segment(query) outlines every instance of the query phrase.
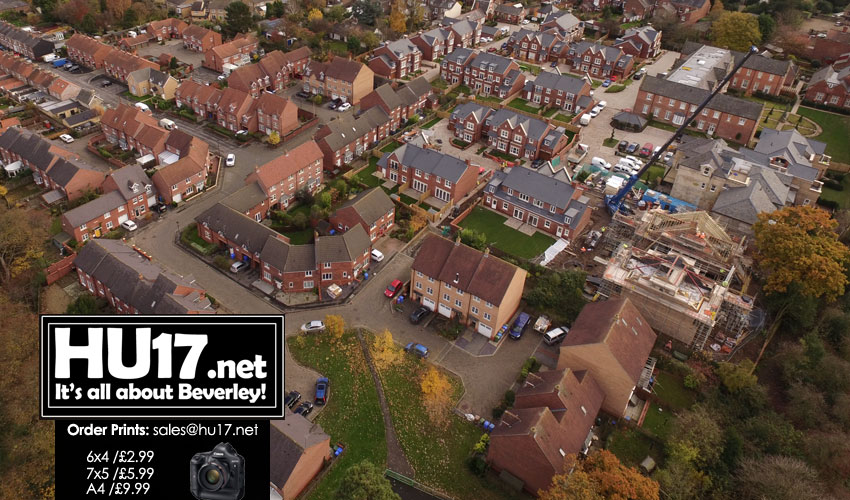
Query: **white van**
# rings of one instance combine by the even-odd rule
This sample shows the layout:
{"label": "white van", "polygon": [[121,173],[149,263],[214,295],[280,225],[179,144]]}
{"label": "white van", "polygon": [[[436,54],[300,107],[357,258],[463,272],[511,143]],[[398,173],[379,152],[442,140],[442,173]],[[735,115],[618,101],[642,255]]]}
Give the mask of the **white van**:
{"label": "white van", "polygon": [[52,53],[42,56],[42,60],[47,63],[55,61],[59,59],[59,58],[55,53]]}
{"label": "white van", "polygon": [[563,326],[550,330],[544,334],[543,341],[548,345],[553,345],[562,341],[567,335],[569,331],[569,327]]}
{"label": "white van", "polygon": [[137,109],[139,109],[145,112],[150,112],[150,109],[148,105],[144,103],[139,102],[134,105]]}
{"label": "white van", "polygon": [[592,117],[590,114],[583,114],[580,119],[580,125],[584,126],[589,125]]}
{"label": "white van", "polygon": [[177,128],[177,126],[174,121],[171,120],[166,118],[162,118],[159,122],[159,125],[163,128],[168,131],[171,131]]}
{"label": "white van", "polygon": [[600,168],[607,170],[610,170],[611,166],[611,164],[602,158],[598,157],[593,157],[591,160],[591,165]]}

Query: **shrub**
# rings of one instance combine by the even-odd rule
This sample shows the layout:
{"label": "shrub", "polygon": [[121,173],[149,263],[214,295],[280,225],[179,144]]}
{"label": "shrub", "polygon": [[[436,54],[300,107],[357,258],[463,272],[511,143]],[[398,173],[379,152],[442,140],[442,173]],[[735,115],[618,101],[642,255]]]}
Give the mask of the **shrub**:
{"label": "shrub", "polygon": [[824,187],[838,191],[843,191],[844,187],[841,183],[837,181],[832,179],[826,178],[823,182]]}
{"label": "shrub", "polygon": [[840,206],[838,202],[833,200],[827,200],[823,198],[819,198],[817,201],[817,204],[828,209],[835,210],[839,210]]}
{"label": "shrub", "polygon": [[229,259],[224,255],[216,255],[213,260],[214,264],[219,268],[223,270],[228,270],[230,266]]}
{"label": "shrub", "polygon": [[509,391],[506,391],[504,397],[504,401],[505,405],[509,408],[513,406],[515,402],[515,392],[511,390],[507,390]]}
{"label": "shrub", "polygon": [[504,403],[503,403],[498,406],[493,408],[492,413],[492,415],[493,419],[497,420],[501,418],[504,413],[506,409],[504,405]]}
{"label": "shrub", "polygon": [[475,474],[479,476],[484,476],[488,470],[489,466],[486,461],[482,456],[478,455],[474,455],[467,460],[467,464],[470,470]]}

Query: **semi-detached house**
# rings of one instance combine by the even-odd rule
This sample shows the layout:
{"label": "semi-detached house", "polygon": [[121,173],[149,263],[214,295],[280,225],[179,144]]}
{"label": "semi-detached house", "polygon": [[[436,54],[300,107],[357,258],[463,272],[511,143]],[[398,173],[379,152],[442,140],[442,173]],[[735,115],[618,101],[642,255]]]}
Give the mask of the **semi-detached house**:
{"label": "semi-detached house", "polygon": [[433,95],[433,90],[429,82],[424,77],[420,77],[399,88],[394,88],[392,84],[385,84],[379,87],[363,98],[360,105],[361,112],[377,106],[389,116],[391,130],[397,130],[413,115],[424,109]]}
{"label": "semi-detached house", "polygon": [[433,61],[452,52],[455,47],[455,35],[452,30],[445,28],[436,28],[417,35],[411,38],[411,42],[415,44],[422,53],[422,58],[428,61]]}
{"label": "semi-detached house", "polygon": [[509,322],[519,307],[527,272],[489,254],[489,249],[482,252],[460,243],[459,238],[455,242],[430,233],[423,241],[411,267],[411,298],[444,317],[455,318],[461,323],[469,326],[478,333],[492,340],[503,326]]}
{"label": "semi-detached house", "polygon": [[152,178],[161,199],[164,203],[177,203],[205,189],[211,161],[208,144],[199,138],[191,136],[181,130],[175,129],[169,133],[165,151],[160,157],[160,163],[166,166],[157,169]]}
{"label": "semi-detached house", "polygon": [[478,173],[478,167],[471,165],[469,159],[465,161],[431,149],[427,149],[408,143],[389,153],[385,153],[376,164],[384,179],[395,182],[404,188],[408,186],[421,195],[431,196],[447,203],[457,203],[475,187]]}
{"label": "semi-detached house", "polygon": [[527,100],[546,107],[555,107],[577,115],[580,110],[589,106],[592,101],[590,97],[591,85],[583,78],[574,77],[570,75],[560,75],[550,72],[542,72],[532,81],[527,81],[523,90],[523,97]]}
{"label": "semi-detached house", "polygon": [[373,106],[356,118],[350,114],[346,114],[341,117],[326,124],[316,133],[314,137],[324,155],[324,168],[329,171],[350,163],[375,146],[377,142],[389,136],[392,130],[390,118],[379,106]]}
{"label": "semi-detached house", "polygon": [[321,95],[329,99],[340,99],[353,105],[358,104],[363,97],[373,90],[374,71],[368,67],[358,62],[335,56],[331,62],[310,61],[304,71],[302,80],[303,84],[303,91],[316,95]]}
{"label": "semi-detached house", "polygon": [[329,218],[330,225],[339,232],[347,231],[356,225],[360,225],[369,235],[370,241],[374,241],[383,235],[389,233],[394,227],[395,204],[381,188],[374,188],[360,193],[354,198],[341,205]]}
{"label": "semi-detached house", "polygon": [[654,58],[661,52],[661,45],[662,33],[649,26],[628,28],[622,36],[616,39],[613,46],[620,49],[626,54],[641,59]]}
{"label": "semi-detached house", "polygon": [[204,52],[204,58],[203,65],[208,68],[218,72],[224,72],[225,67],[233,68],[246,65],[250,63],[252,54],[256,53],[258,49],[258,39],[252,34],[247,35],[240,35],[232,41],[215,46]]}
{"label": "semi-detached house", "polygon": [[471,101],[460,105],[454,110],[450,116],[449,127],[454,130],[454,136],[468,143],[476,142],[481,139],[486,132],[485,122],[488,116],[496,111],[491,108]]}
{"label": "semi-detached house", "polygon": [[441,64],[441,77],[452,84],[461,82],[471,89],[474,93],[504,98],[520,90],[525,82],[525,78],[516,62],[511,59],[490,53],[483,53],[464,48],[458,48],[443,60]]}
{"label": "semi-detached house", "polygon": [[556,127],[544,121],[524,115],[519,114],[504,107],[486,118],[485,125],[489,145],[501,152],[520,158],[525,158],[532,161],[539,159],[548,160],[561,155],[569,145],[570,137],[563,127]]}
{"label": "semi-detached house", "polygon": [[569,45],[555,30],[545,31],[532,31],[524,28],[513,33],[507,42],[507,47],[508,53],[517,58],[528,61],[542,63],[552,60],[558,60]]}
{"label": "semi-detached house", "polygon": [[262,92],[266,90],[274,92],[281,91],[291,79],[303,73],[309,60],[312,51],[307,47],[302,47],[285,53],[279,50],[268,52],[258,63],[239,67],[232,71],[228,77],[228,87],[247,92],[256,98]]}
{"label": "semi-detached house", "polygon": [[407,38],[403,38],[398,40],[390,42],[378,48],[373,51],[373,57],[368,61],[368,65],[374,73],[389,79],[399,79],[416,72],[420,69],[422,54],[417,45]]}
{"label": "semi-detached house", "polygon": [[197,25],[190,25],[183,30],[182,37],[184,48],[198,52],[205,53],[214,47],[222,44],[222,38],[220,33],[202,27]]}
{"label": "semi-detached house", "polygon": [[618,48],[607,46],[597,43],[583,41],[573,43],[567,52],[566,62],[571,65],[570,71],[584,76],[588,74],[593,78],[601,79],[615,77],[622,80],[631,73],[635,59]]}

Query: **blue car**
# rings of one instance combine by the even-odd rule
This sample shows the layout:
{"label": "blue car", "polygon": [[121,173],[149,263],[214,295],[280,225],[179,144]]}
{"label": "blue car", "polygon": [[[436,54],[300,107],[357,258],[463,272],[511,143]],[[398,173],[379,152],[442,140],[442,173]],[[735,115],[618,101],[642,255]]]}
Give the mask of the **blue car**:
{"label": "blue car", "polygon": [[608,87],[610,86],[612,82],[610,79],[606,79],[602,84],[602,87]]}
{"label": "blue car", "polygon": [[410,342],[405,347],[405,351],[413,353],[421,358],[427,358],[429,351],[427,347],[423,345],[416,343]]}
{"label": "blue car", "polygon": [[325,405],[327,401],[329,394],[329,381],[327,377],[322,377],[317,380],[316,384],[315,395],[315,404],[320,405]]}
{"label": "blue car", "polygon": [[523,331],[528,324],[530,320],[530,315],[526,313],[522,312],[517,318],[514,322],[511,328],[509,335],[511,339],[516,340],[520,339],[522,335]]}

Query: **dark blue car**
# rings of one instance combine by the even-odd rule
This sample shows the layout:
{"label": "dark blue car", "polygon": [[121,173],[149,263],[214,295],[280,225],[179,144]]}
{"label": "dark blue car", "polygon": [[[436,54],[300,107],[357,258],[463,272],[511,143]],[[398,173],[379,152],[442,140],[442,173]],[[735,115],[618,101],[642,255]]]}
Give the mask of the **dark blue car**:
{"label": "dark blue car", "polygon": [[325,405],[327,401],[329,394],[329,381],[327,377],[322,377],[317,380],[316,384],[315,395],[315,404],[320,405]]}
{"label": "dark blue car", "polygon": [[521,338],[523,331],[528,324],[530,320],[530,315],[526,313],[522,312],[517,318],[514,322],[511,328],[509,335],[511,339],[517,340]]}

